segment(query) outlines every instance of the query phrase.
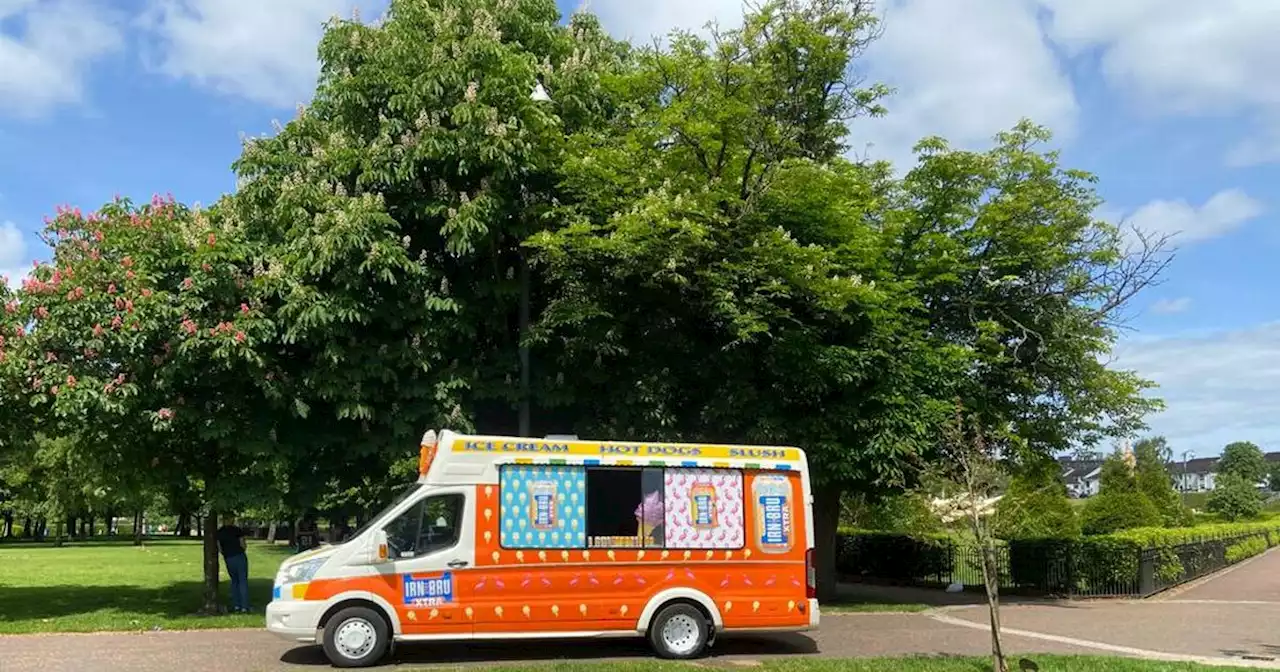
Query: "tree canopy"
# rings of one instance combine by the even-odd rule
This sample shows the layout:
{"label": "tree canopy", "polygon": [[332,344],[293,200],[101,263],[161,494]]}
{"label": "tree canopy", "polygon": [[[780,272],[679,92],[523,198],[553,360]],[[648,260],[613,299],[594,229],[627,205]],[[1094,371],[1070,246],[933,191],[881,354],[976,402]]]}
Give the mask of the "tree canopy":
{"label": "tree canopy", "polygon": [[[314,99],[273,135],[248,141],[238,162],[239,189],[205,212],[162,198],[140,207],[120,199],[89,215],[62,209],[45,232],[55,257],[5,302],[0,358],[0,414],[6,446],[36,430],[78,438],[69,448],[101,474],[140,464],[147,483],[195,495],[209,513],[238,508],[365,507],[384,496],[386,479],[425,428],[439,425],[501,433],[571,432],[625,438],[792,444],[807,450],[817,487],[818,548],[824,591],[831,588],[835,531],[842,492],[879,493],[915,483],[940,456],[940,433],[959,402],[1000,459],[1014,465],[1136,431],[1158,402],[1148,396],[1149,382],[1105,363],[1126,306],[1169,262],[1158,239],[1128,249],[1118,228],[1096,218],[1095,177],[1062,165],[1047,131],[1027,121],[1000,135],[986,152],[951,148],[942,138],[923,139],[910,170],[846,158],[850,118],[885,113],[887,89],[850,78],[878,26],[866,4],[855,0],[771,0],[748,12],[739,29],[674,34],[662,45],[638,47],[614,41],[587,12],[561,23],[553,0],[469,0],[452,3],[393,0],[384,22],[333,21],[319,46],[321,75]],[[537,84],[550,93],[549,101],[529,95]]]}

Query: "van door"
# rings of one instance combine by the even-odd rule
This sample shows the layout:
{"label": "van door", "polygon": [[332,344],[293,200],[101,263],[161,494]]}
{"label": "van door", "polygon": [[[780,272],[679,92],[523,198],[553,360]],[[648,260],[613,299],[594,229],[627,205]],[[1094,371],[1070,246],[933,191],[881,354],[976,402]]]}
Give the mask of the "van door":
{"label": "van door", "polygon": [[432,490],[384,526],[393,574],[391,592],[397,597],[393,602],[398,614],[403,635],[450,635],[470,637],[472,630],[470,581],[461,580],[475,565],[474,531],[475,527],[474,488],[441,488]]}

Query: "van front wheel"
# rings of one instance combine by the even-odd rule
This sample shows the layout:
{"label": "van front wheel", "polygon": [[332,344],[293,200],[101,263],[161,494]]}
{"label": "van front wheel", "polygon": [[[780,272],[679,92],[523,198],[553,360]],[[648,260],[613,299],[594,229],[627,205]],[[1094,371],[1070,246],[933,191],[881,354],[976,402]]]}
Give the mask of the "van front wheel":
{"label": "van front wheel", "polygon": [[648,633],[651,645],[659,656],[666,659],[685,660],[696,658],[702,655],[708,646],[711,627],[706,618],[697,608],[687,604],[675,604],[662,609],[654,619]]}
{"label": "van front wheel", "polygon": [[323,637],[323,649],[332,666],[343,668],[367,667],[376,664],[386,653],[389,645],[390,635],[386,622],[381,615],[366,607],[350,607],[335,614],[326,624]]}

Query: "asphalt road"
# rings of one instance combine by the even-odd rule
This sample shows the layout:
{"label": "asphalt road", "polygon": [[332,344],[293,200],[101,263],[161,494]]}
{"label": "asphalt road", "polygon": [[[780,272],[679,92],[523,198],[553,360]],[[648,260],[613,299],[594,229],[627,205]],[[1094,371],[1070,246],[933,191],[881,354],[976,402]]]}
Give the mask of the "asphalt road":
{"label": "asphalt road", "polygon": [[[226,672],[293,670],[327,667],[327,662],[318,647],[293,645],[261,631],[204,631],[181,632],[44,635],[0,637],[0,670],[6,672],[171,672],[175,671]],[[855,657],[924,654],[985,655],[989,650],[989,636],[981,631],[940,623],[920,614],[863,614],[825,617],[819,631],[803,635],[789,635],[721,638],[709,663],[764,659],[781,656]],[[647,660],[651,653],[642,641],[612,640],[593,642],[580,641],[461,645],[419,644],[398,646],[389,669],[505,663],[511,664],[571,660]],[[1089,653],[1087,649],[1021,638],[1009,638],[1008,647],[1019,652]]]}

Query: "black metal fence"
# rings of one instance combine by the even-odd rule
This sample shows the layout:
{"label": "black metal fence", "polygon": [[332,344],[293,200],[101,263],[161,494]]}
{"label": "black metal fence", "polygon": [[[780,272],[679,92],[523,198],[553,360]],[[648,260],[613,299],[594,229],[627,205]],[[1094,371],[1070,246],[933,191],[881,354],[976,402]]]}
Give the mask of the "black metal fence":
{"label": "black metal fence", "polygon": [[[993,550],[1002,593],[1080,598],[1099,597],[1146,597],[1220,570],[1235,562],[1261,552],[1280,540],[1261,532],[1164,547],[1145,547],[1134,541],[1104,537],[1016,541],[1000,544]],[[846,580],[941,588],[956,583],[972,588],[984,585],[980,548],[973,544],[946,538],[919,538],[893,534],[863,533],[841,536],[837,567]]]}

